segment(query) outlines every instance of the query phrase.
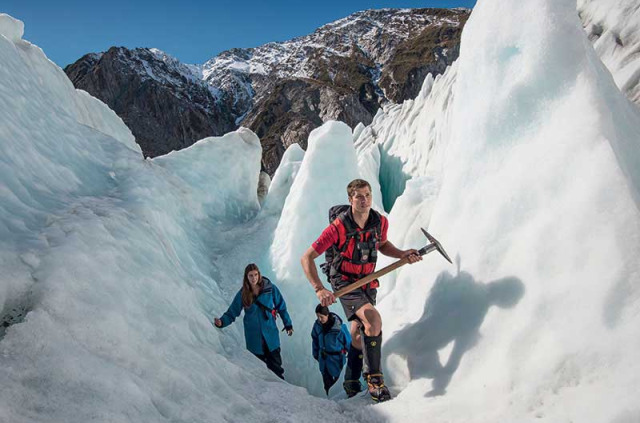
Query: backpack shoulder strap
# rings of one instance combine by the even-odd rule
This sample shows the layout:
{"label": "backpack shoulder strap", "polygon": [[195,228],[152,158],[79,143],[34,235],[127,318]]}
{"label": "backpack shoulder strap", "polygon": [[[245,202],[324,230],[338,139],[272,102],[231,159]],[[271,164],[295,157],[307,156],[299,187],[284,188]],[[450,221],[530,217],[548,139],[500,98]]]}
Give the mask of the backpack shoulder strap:
{"label": "backpack shoulder strap", "polygon": [[338,248],[341,253],[347,248],[349,239],[355,236],[358,231],[358,226],[354,221],[350,213],[350,208],[345,211],[339,214],[334,223],[337,227],[338,221],[344,226],[345,238],[339,240]]}
{"label": "backpack shoulder strap", "polygon": [[378,238],[381,236],[382,232],[382,215],[374,209],[370,209],[370,213],[372,217],[368,228],[366,229],[373,229],[375,233]]}

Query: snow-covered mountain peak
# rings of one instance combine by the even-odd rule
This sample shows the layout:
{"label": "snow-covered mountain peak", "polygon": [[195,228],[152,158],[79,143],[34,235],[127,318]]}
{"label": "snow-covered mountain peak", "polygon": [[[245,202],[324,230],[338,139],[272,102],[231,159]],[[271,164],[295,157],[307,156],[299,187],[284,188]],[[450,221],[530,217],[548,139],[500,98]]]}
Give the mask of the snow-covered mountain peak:
{"label": "snow-covered mountain peak", "polygon": [[[294,38],[283,42],[273,42],[251,49],[235,49],[226,51],[206,62],[203,66],[205,79],[214,84],[221,80],[224,86],[225,72],[266,74],[274,72],[280,77],[294,76],[312,78],[314,69],[306,66],[312,51],[319,50],[318,54],[326,58],[333,55],[348,57],[358,50],[375,63],[381,64],[387,60],[400,43],[422,31],[427,25],[460,25],[462,19],[467,17],[470,11],[463,8],[456,9],[385,9],[361,11],[322,26],[311,34]],[[247,61],[249,66],[228,68],[231,59],[233,63]]]}
{"label": "snow-covered mountain peak", "polygon": [[[197,65],[188,65],[184,64],[174,57],[156,48],[141,48],[129,49],[121,47],[114,47],[108,51],[114,51],[116,56],[123,64],[136,73],[143,79],[152,79],[163,84],[183,87],[188,83],[202,84],[202,73],[201,68]],[[97,57],[101,58],[104,52]]]}

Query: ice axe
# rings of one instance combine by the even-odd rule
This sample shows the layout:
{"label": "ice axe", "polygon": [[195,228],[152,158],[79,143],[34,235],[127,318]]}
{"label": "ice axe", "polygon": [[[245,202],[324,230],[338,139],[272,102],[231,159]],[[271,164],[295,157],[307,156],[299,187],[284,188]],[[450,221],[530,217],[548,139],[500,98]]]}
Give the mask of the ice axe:
{"label": "ice axe", "polygon": [[[349,285],[335,292],[333,297],[338,298],[388,273],[410,262],[407,256],[369,275],[364,277]],[[427,238],[430,243],[419,250],[418,251],[418,255],[423,256],[437,250],[447,261],[452,262],[448,255],[438,240],[436,239],[421,227],[422,232]]]}

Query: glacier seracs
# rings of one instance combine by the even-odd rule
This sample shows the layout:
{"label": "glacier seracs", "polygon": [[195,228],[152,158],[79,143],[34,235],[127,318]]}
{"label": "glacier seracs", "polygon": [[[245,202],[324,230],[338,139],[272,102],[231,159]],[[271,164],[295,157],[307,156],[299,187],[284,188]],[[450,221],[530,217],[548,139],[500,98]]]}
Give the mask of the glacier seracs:
{"label": "glacier seracs", "polygon": [[[382,111],[371,126],[354,130],[334,121],[317,131],[307,153],[292,149],[260,212],[256,191],[260,165],[255,136],[244,129],[159,159],[144,160],[126,127],[106,106],[73,88],[62,72],[36,47],[21,39],[21,22],[0,14],[0,197],[0,302],[3,318],[20,306],[26,315],[12,322],[0,337],[0,419],[13,422],[158,421],[415,421],[452,422],[539,421],[636,421],[640,416],[635,395],[640,385],[640,370],[634,353],[638,348],[640,222],[638,208],[639,119],[637,110],[620,92],[583,32],[572,1],[547,0],[511,2],[479,1],[463,34],[460,60],[445,76],[427,81],[418,99]],[[423,244],[418,227],[427,227],[458,261],[453,267],[434,255],[384,280],[380,304],[387,348],[412,333],[438,334],[451,343],[434,351],[397,348],[387,352],[385,369],[397,398],[388,403],[366,408],[367,399],[328,401],[308,395],[305,389],[278,380],[242,347],[241,324],[219,333],[210,323],[239,288],[239,273],[248,260],[256,261],[268,276],[274,275],[294,310],[294,338],[282,340],[287,378],[311,388],[318,371],[310,363],[308,328],[315,298],[296,263],[300,253],[326,223],[326,206],[344,200],[344,184],[357,175],[373,179],[385,170],[389,175],[374,182],[379,209],[386,197],[394,244],[407,248]],[[498,280],[521,282],[525,289],[517,302],[505,308],[484,303]],[[456,326],[474,319],[480,320],[473,343],[468,337],[457,366],[444,365],[456,353]],[[434,394],[434,381],[446,385]]]}

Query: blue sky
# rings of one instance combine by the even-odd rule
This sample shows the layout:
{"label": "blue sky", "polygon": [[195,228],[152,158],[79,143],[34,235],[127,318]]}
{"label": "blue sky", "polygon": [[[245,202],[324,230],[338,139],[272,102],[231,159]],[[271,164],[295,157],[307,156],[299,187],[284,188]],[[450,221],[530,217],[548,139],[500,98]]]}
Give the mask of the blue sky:
{"label": "blue sky", "polygon": [[186,63],[202,63],[224,50],[235,47],[255,47],[271,41],[282,41],[313,32],[317,27],[361,10],[390,7],[399,8],[438,7],[474,7],[476,0],[398,0],[394,1],[332,0],[313,2],[286,0],[259,1],[253,0],[184,0],[178,1],[116,0],[95,2],[84,0],[1,0],[0,11],[25,22],[25,39],[41,47],[50,59],[62,67],[76,60],[86,53],[104,51],[113,46],[159,48]]}

